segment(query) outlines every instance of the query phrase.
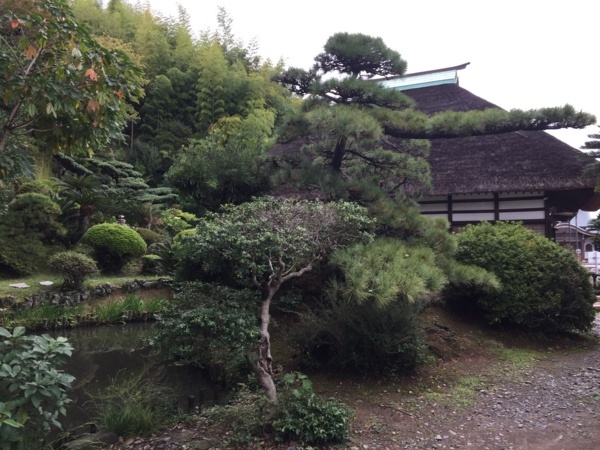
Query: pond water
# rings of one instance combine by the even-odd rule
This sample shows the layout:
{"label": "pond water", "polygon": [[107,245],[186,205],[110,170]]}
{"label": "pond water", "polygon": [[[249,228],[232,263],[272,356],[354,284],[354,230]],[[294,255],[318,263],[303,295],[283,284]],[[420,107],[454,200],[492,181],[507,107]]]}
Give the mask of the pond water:
{"label": "pond water", "polygon": [[151,335],[151,323],[131,323],[120,325],[77,328],[49,333],[54,336],[65,336],[74,348],[74,352],[64,370],[76,378],[69,396],[74,402],[69,408],[66,420],[62,421],[67,429],[75,427],[94,419],[93,403],[90,399],[90,394],[102,393],[115,379],[129,379],[142,375],[144,379],[157,385],[172,397],[173,407],[187,412],[192,396],[194,404],[207,405],[214,404],[224,397],[224,393],[198,369],[190,367],[165,363],[159,351],[147,342]]}

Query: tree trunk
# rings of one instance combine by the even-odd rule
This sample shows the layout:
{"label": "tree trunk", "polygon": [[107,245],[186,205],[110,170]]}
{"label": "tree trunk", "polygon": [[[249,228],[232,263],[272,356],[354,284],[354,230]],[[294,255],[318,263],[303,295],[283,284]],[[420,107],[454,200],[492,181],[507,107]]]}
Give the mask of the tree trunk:
{"label": "tree trunk", "polygon": [[270,321],[270,305],[273,298],[283,283],[289,279],[299,277],[306,272],[312,270],[312,262],[303,268],[294,272],[284,275],[286,266],[280,257],[278,263],[278,268],[274,269],[267,284],[261,284],[255,277],[254,284],[261,290],[262,300],[260,311],[260,326],[258,346],[254,355],[247,353],[246,358],[254,372],[259,382],[266,394],[268,401],[264,416],[265,421],[264,430],[266,437],[271,438],[273,431],[272,422],[276,417],[278,412],[277,399],[277,393],[273,375],[273,363],[271,351],[270,335],[268,329]]}
{"label": "tree trunk", "polygon": [[0,153],[4,152],[4,151],[6,147],[11,133],[10,132],[8,129],[4,129],[3,132],[2,137],[0,141]]}
{"label": "tree trunk", "polygon": [[270,305],[273,297],[280,285],[268,287],[261,304],[259,340],[256,354],[257,358],[253,366],[259,382],[265,391],[270,404],[277,405],[277,396],[275,384],[273,378],[272,358],[271,351],[270,335],[268,329],[270,321]]}
{"label": "tree trunk", "polygon": [[342,136],[342,137],[338,138],[334,151],[334,153],[331,164],[333,171],[337,172],[341,172],[341,169],[346,148],[347,138]]}
{"label": "tree trunk", "polygon": [[259,341],[254,355],[247,354],[247,359],[251,366],[256,376],[259,383],[264,390],[266,394],[268,401],[264,416],[265,424],[265,434],[268,435],[272,434],[272,422],[275,418],[278,412],[277,403],[277,393],[273,375],[273,368],[271,350],[270,335],[268,329],[270,321],[270,305],[273,297],[280,287],[282,282],[280,277],[275,276],[262,291],[263,298],[260,309],[260,324]]}

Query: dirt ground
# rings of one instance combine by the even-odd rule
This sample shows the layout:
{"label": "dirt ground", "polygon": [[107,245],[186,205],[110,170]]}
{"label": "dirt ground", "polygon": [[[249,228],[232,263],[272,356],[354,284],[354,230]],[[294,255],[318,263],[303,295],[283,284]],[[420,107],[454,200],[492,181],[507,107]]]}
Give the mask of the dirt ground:
{"label": "dirt ground", "polygon": [[[488,332],[483,327],[450,316],[433,307],[424,319],[427,340],[434,358],[415,375],[391,380],[342,379],[338,376],[311,375],[316,392],[336,397],[356,412],[351,441],[338,449],[364,450],[375,449],[459,449],[463,448],[505,450],[597,450],[600,446],[600,314],[597,318],[592,336],[582,337],[574,336],[545,341],[509,331]],[[179,425],[159,436],[148,439],[133,439],[111,448],[202,450],[228,448],[221,445],[215,432],[191,423]],[[280,448],[297,449],[293,445]]]}

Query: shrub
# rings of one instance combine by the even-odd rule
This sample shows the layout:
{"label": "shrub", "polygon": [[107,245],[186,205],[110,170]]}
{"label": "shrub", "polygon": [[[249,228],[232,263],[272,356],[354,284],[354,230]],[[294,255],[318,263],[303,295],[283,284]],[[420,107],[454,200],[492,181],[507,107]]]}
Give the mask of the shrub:
{"label": "shrub", "polygon": [[169,234],[173,236],[185,230],[194,228],[198,222],[198,218],[194,214],[183,212],[182,210],[175,208],[170,208],[160,212],[160,218]]}
{"label": "shrub", "polygon": [[26,193],[18,196],[7,205],[7,210],[2,215],[0,222],[0,240],[2,244],[0,248],[0,272],[9,275],[29,275],[37,271],[45,269],[46,257],[49,250],[43,244],[53,244],[59,242],[64,234],[64,228],[55,220],[61,212],[59,206],[46,196],[34,193]]}
{"label": "shrub", "polygon": [[24,178],[18,178],[14,180],[13,184],[15,195],[18,195],[26,193],[38,193],[48,197],[52,197],[53,193],[51,186],[46,182]]}
{"label": "shrub", "polygon": [[33,239],[28,239],[23,236],[15,235],[6,232],[5,228],[0,225],[0,241],[3,243],[0,246],[0,274],[10,276],[27,276],[42,270],[45,262],[48,250],[40,241]]}
{"label": "shrub", "polygon": [[8,206],[8,212],[3,218],[5,225],[16,233],[27,236],[30,239],[38,239],[47,244],[59,242],[65,233],[64,227],[56,220],[61,213],[59,205],[46,196],[38,193],[26,193],[17,196]]}
{"label": "shrub", "polygon": [[70,402],[66,393],[75,377],[65,373],[58,368],[65,363],[72,354],[72,347],[63,336],[55,339],[47,335],[35,336],[26,336],[24,327],[17,327],[11,332],[0,326],[0,389],[2,401],[0,405],[0,444],[23,441],[23,432],[30,432],[34,434],[46,434],[52,426],[60,428],[59,415],[66,415],[65,406]]}
{"label": "shrub", "polygon": [[421,360],[422,347],[418,315],[432,294],[440,291],[447,280],[446,276],[436,265],[435,255],[431,249],[422,247],[410,247],[398,239],[380,238],[366,245],[357,245],[334,253],[330,260],[331,265],[338,269],[339,277],[333,280],[327,292],[328,300],[318,311],[307,314],[303,317],[297,331],[292,337],[299,346],[306,364],[322,364],[337,370],[365,373],[400,373],[413,371]]}
{"label": "shrub", "polygon": [[304,374],[296,373],[283,376],[283,388],[279,397],[280,407],[280,413],[273,423],[278,439],[286,441],[298,441],[307,444],[326,444],[346,441],[350,434],[350,421],[353,417],[352,412],[333,398],[327,400],[313,392],[310,380]]}
{"label": "shrub", "polygon": [[421,364],[424,347],[418,319],[424,304],[404,301],[396,301],[384,306],[376,305],[371,302],[358,303],[342,298],[335,298],[316,311],[305,314],[290,337],[298,348],[302,364],[306,367],[323,366],[336,371],[366,374],[395,374],[412,372]]}
{"label": "shrub", "polygon": [[135,228],[135,231],[141,236],[145,243],[149,246],[156,243],[163,241],[163,237],[161,234],[146,228]]}
{"label": "shrub", "polygon": [[175,257],[174,249],[175,245],[172,238],[167,238],[166,240],[149,246],[148,251],[151,254],[145,256],[157,256],[159,259],[153,258],[153,262],[157,267],[158,273],[162,275],[173,276],[175,272],[177,264],[177,260]]}
{"label": "shrub", "polygon": [[500,222],[494,225],[486,223],[468,227],[457,236],[459,244],[456,257],[460,262],[481,267],[495,274],[501,283],[501,290],[483,289],[477,285],[471,285],[466,290],[464,285],[452,283],[445,292],[447,301],[452,305],[462,304],[463,308],[478,310],[490,324],[501,323],[516,325],[545,332],[552,332],[590,329],[594,319],[593,303],[595,299],[587,271],[580,265],[573,254],[555,243],[517,223]]}
{"label": "shrub", "polygon": [[133,259],[141,256],[146,252],[147,246],[141,236],[129,227],[117,224],[104,223],[93,226],[87,230],[83,238],[84,243],[90,245],[94,250],[95,258],[102,272],[119,272],[125,264]]}
{"label": "shrub", "polygon": [[248,368],[245,359],[245,351],[248,346],[255,344],[258,334],[258,322],[255,292],[248,290],[236,290],[222,286],[204,283],[187,283],[177,286],[173,299],[168,302],[163,313],[159,314],[154,329],[153,341],[163,347],[171,358],[193,365],[210,369],[214,378],[219,378],[225,382],[229,382],[248,372]]}
{"label": "shrub", "polygon": [[147,254],[142,257],[142,266],[141,273],[145,275],[158,275],[162,274],[161,258],[159,255],[151,254]]}
{"label": "shrub", "polygon": [[71,251],[64,251],[56,254],[50,258],[49,265],[51,270],[55,273],[62,276],[64,280],[63,285],[64,288],[77,288],[82,285],[85,278],[98,272],[97,265],[93,259],[83,254]]}

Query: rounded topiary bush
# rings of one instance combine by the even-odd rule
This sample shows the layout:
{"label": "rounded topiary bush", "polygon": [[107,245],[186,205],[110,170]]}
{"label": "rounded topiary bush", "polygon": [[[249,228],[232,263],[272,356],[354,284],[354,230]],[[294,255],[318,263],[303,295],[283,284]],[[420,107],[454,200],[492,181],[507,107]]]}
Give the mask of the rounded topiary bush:
{"label": "rounded topiary bush", "polygon": [[110,223],[105,223],[93,226],[88,229],[83,238],[83,242],[94,249],[94,255],[100,269],[104,273],[112,273],[119,272],[125,264],[133,259],[141,256],[146,252],[147,246],[141,236],[135,231],[127,226]]}
{"label": "rounded topiary bush", "polygon": [[595,299],[587,270],[579,264],[574,255],[550,240],[516,223],[500,222],[494,225],[483,223],[468,227],[457,236],[458,244],[456,259],[460,262],[481,267],[495,274],[501,283],[500,290],[481,289],[476,286],[450,284],[445,291],[447,301],[452,305],[459,305],[463,309],[478,310],[489,323],[506,323],[547,332],[552,332],[590,329],[594,319],[593,303]]}
{"label": "rounded topiary bush", "polygon": [[58,242],[65,233],[65,229],[57,220],[61,213],[60,206],[47,196],[37,193],[25,193],[17,196],[8,206],[8,211],[4,218],[5,224],[13,229],[18,230],[20,234],[41,240],[45,244],[50,244]]}
{"label": "rounded topiary bush", "polygon": [[160,242],[165,239],[161,234],[146,228],[135,228],[135,230],[142,238],[146,243],[149,246],[156,243]]}
{"label": "rounded topiary bush", "polygon": [[145,275],[160,275],[162,270],[161,265],[162,258],[158,255],[152,254],[147,254],[142,257],[142,267],[141,272]]}
{"label": "rounded topiary bush", "polygon": [[98,269],[95,261],[87,255],[71,251],[64,251],[56,254],[50,258],[49,265],[50,269],[55,273],[62,276],[64,280],[63,285],[64,288],[77,288],[82,285],[85,278],[98,272]]}

